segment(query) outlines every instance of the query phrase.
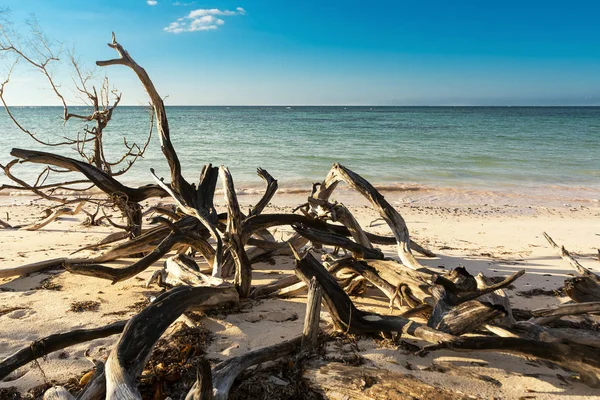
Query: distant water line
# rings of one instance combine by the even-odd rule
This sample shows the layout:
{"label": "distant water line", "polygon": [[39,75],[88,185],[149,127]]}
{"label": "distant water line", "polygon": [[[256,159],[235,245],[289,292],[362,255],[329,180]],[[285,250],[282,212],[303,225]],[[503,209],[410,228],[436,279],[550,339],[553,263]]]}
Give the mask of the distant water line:
{"label": "distant water line", "polygon": [[[441,187],[471,190],[503,190],[508,191],[551,190],[578,191],[591,198],[600,196],[600,107],[278,107],[167,107],[171,137],[180,158],[185,177],[195,182],[204,163],[229,166],[238,188],[251,191],[263,184],[255,174],[257,167],[265,168],[288,190],[306,187],[324,177],[334,162],[340,162],[377,184],[392,189],[402,190],[426,187]],[[124,135],[129,142],[141,142],[149,129],[148,109],[143,107],[118,107],[105,133],[106,154],[116,159],[120,155]],[[42,137],[57,140],[82,128],[83,124],[69,122],[65,127],[60,119],[61,109],[54,107],[17,107],[12,110],[22,124]],[[135,185],[151,183],[150,167],[168,179],[168,168],[155,133],[146,155],[122,179],[124,183]],[[20,147],[52,151],[56,149],[42,147],[18,130],[3,111],[0,116],[0,161],[4,164],[10,160],[10,148]],[[42,167],[24,163],[13,170],[31,183]],[[75,156],[74,150],[63,149],[63,154]],[[8,179],[0,174],[0,183],[8,183]]]}

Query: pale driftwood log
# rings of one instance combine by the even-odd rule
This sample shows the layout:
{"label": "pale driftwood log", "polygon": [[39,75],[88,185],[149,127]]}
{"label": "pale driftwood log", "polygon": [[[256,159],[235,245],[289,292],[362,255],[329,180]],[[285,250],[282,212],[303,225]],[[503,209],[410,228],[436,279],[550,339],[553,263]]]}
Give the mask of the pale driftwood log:
{"label": "pale driftwood log", "polygon": [[0,219],[0,227],[7,229],[9,229],[14,228],[10,224]]}
{"label": "pale driftwood log", "polygon": [[576,315],[590,313],[600,313],[600,302],[586,302],[588,303],[569,304],[565,304],[549,308],[535,309],[531,311],[532,315],[536,317],[563,316]]}
{"label": "pale driftwood log", "polygon": [[43,400],[75,400],[75,397],[72,396],[67,389],[61,386],[57,386],[49,389],[44,393]]}
{"label": "pale driftwood log", "polygon": [[316,348],[318,344],[319,328],[322,293],[320,286],[313,276],[308,286],[308,292],[306,310],[301,345],[301,350],[309,352]]}
{"label": "pale driftwood log", "polygon": [[179,254],[166,258],[163,269],[155,272],[145,285],[148,287],[155,281],[162,287],[164,283],[171,287],[182,285],[195,286],[211,286],[216,287],[229,286],[230,284],[219,278],[203,274],[200,270],[196,262],[191,258],[183,254]]}
{"label": "pale driftwood log", "polygon": [[[102,263],[137,254],[149,252],[153,251],[171,232],[171,227],[160,227],[154,228],[139,236],[101,251],[100,254],[83,257],[72,256],[70,257],[63,257],[27,264],[16,267],[0,269],[0,278],[22,275],[39,271],[46,268],[68,265],[91,264]],[[175,223],[174,226],[182,230],[190,228],[194,229],[195,218],[189,217]],[[196,243],[194,236],[186,235],[186,240],[195,240],[191,243]]]}
{"label": "pale driftwood log", "polygon": [[433,309],[432,314],[428,321],[428,326],[437,330],[458,336],[467,333],[471,332],[497,318],[506,315],[506,311],[500,306],[492,306],[473,300],[467,301],[454,306],[450,302],[449,296],[445,289],[440,286],[434,286],[432,290],[437,301]]}
{"label": "pale driftwood log", "polygon": [[[300,336],[291,340],[282,342],[274,345],[251,351],[243,355],[229,359],[218,364],[212,369],[212,380],[214,400],[227,400],[229,395],[229,391],[235,380],[240,373],[251,366],[270,361],[296,353],[300,348],[302,337]],[[198,380],[188,393],[197,392]],[[194,397],[186,397],[186,399],[197,399]]]}
{"label": "pale driftwood log", "polygon": [[564,290],[571,299],[578,303],[595,302],[600,302],[600,285],[596,280],[589,276],[583,276],[581,277],[576,277],[565,280]]}
{"label": "pale driftwood log", "polygon": [[269,296],[274,293],[275,293],[281,289],[288,287],[295,284],[299,282],[299,278],[294,275],[290,275],[279,279],[271,283],[256,287],[252,292],[250,297],[255,298],[260,298]]}
{"label": "pale driftwood log", "polygon": [[69,259],[65,257],[60,257],[62,258],[58,258],[35,262],[11,268],[0,268],[0,278],[4,278],[23,275],[37,272],[47,268],[55,267],[59,267]]}
{"label": "pale driftwood log", "polygon": [[77,344],[112,335],[122,332],[125,326],[127,321],[120,321],[102,327],[86,329],[77,329],[69,332],[54,334],[37,340],[31,343],[26,347],[16,352],[0,362],[0,380],[7,376],[16,369],[21,367],[38,358],[43,357],[51,353]]}
{"label": "pale driftwood log", "polygon": [[559,255],[571,265],[581,276],[588,277],[594,280],[598,283],[600,283],[600,276],[592,272],[588,269],[584,267],[574,258],[570,254],[565,248],[564,246],[558,246],[550,236],[545,232],[543,234],[546,239],[553,248],[557,250]]}
{"label": "pale driftwood log", "polygon": [[379,400],[443,399],[448,400],[465,400],[465,396],[427,384],[409,375],[363,365],[359,366],[354,366],[333,362],[324,363],[320,361],[311,363],[303,368],[302,377],[310,388],[328,399]]}
{"label": "pale driftwood log", "polygon": [[33,231],[38,230],[42,228],[52,222],[58,218],[63,215],[68,215],[73,216],[79,213],[82,209],[86,201],[81,201],[74,209],[69,207],[64,207],[55,209],[46,217],[40,221],[26,226],[20,227],[19,230],[24,230]]}
{"label": "pale driftwood log", "polygon": [[195,287],[180,286],[159,295],[156,300],[129,321],[123,333],[108,358],[105,366],[106,382],[106,399],[110,400],[123,399],[141,399],[136,383],[136,378],[141,372],[156,342],[167,328],[184,312],[189,309],[204,309],[238,302],[238,295],[234,288]]}
{"label": "pale driftwood log", "polygon": [[491,331],[501,337],[517,337],[534,340],[545,343],[565,343],[569,342],[597,348],[600,348],[600,335],[595,331],[567,328],[550,328],[542,326],[530,321],[519,321],[508,329],[504,329],[500,331],[496,330]]}

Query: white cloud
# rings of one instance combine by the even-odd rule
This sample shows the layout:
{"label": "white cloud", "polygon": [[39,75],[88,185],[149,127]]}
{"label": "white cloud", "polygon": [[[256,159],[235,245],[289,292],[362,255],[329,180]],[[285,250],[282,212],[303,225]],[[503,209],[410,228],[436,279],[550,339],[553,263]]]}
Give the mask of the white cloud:
{"label": "white cloud", "polygon": [[147,4],[151,6],[154,6],[158,4],[158,1],[154,0],[147,0]]}
{"label": "white cloud", "polygon": [[[220,26],[224,24],[224,20],[217,17],[225,17],[237,15],[245,15],[246,11],[242,7],[237,7],[235,11],[215,9],[197,9],[192,11],[184,17],[179,18],[164,28],[164,31],[177,34],[184,32],[215,30]],[[155,0],[148,0],[149,3]]]}

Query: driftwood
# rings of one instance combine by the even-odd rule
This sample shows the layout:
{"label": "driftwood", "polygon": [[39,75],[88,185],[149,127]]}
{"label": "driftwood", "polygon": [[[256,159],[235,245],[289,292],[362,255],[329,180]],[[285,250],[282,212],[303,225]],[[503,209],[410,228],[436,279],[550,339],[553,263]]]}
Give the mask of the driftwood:
{"label": "driftwood", "polygon": [[506,315],[506,311],[500,306],[493,306],[473,300],[463,302],[453,307],[450,297],[444,288],[440,286],[432,288],[437,301],[433,309],[432,314],[428,321],[428,326],[440,331],[456,335],[461,335],[465,333],[471,332],[482,325],[487,323],[499,317]]}
{"label": "driftwood", "polygon": [[185,397],[185,400],[211,400],[215,397],[213,396],[212,377],[212,373],[211,368],[209,363],[206,359],[202,359],[199,368],[197,372],[197,378],[195,384]]}
{"label": "driftwood", "polygon": [[600,388],[600,349],[581,344],[556,342],[546,343],[540,347],[540,341],[520,338],[472,337],[462,337],[442,332],[422,325],[402,317],[388,316],[365,312],[356,308],[350,299],[321,265],[309,254],[297,260],[297,271],[304,280],[309,280],[314,276],[323,289],[323,300],[338,330],[350,333],[389,332],[399,332],[413,336],[435,344],[424,348],[428,351],[445,348],[457,351],[470,350],[502,351],[533,356],[549,360],[567,368],[578,372],[586,384]]}
{"label": "driftwood", "polygon": [[384,400],[392,399],[397,400],[432,399],[463,400],[469,397],[429,385],[409,375],[389,371],[382,369],[365,366],[354,366],[334,363],[313,362],[304,369],[302,375],[310,388],[328,399]]}
{"label": "driftwood", "polygon": [[43,400],[72,400],[76,399],[68,392],[68,390],[63,387],[57,386],[58,387],[53,387],[49,389],[44,393]]}
{"label": "driftwood", "polygon": [[108,357],[105,368],[106,380],[106,399],[142,399],[136,387],[136,378],[142,371],[146,361],[155,343],[160,337],[166,328],[173,322],[185,311],[190,308],[199,309],[221,306],[237,302],[238,298],[237,293],[231,288],[193,287],[179,286],[158,296],[156,300],[128,322],[123,333],[115,347]]}
{"label": "driftwood", "polygon": [[322,294],[321,289],[315,278],[313,277],[310,282],[308,292],[305,318],[301,346],[302,351],[310,351],[316,347],[318,343],[319,328]]}
{"label": "driftwood", "polygon": [[565,280],[564,290],[571,299],[578,303],[595,302],[600,302],[600,284],[594,279],[588,276],[584,276],[582,277],[577,277]]}
{"label": "driftwood", "polygon": [[203,274],[200,270],[196,262],[190,257],[183,254],[178,254],[168,258],[164,264],[164,268],[155,272],[146,284],[146,288],[152,283],[156,281],[159,286],[163,286],[172,287],[181,285],[196,286],[211,286],[216,287],[230,285],[219,278]]}
{"label": "driftwood", "polygon": [[122,332],[125,327],[126,321],[120,321],[102,327],[86,329],[79,329],[64,333],[54,334],[44,338],[37,340],[0,362],[0,379],[3,379],[15,370],[38,358],[43,357],[51,353],[77,344],[112,335]]}
{"label": "driftwood", "polygon": [[559,255],[569,263],[581,276],[590,278],[600,284],[600,276],[592,272],[588,269],[584,267],[574,258],[571,255],[565,248],[564,246],[558,246],[550,236],[545,232],[542,233],[551,246],[558,251]]}
{"label": "driftwood", "polygon": [[[270,361],[293,354],[300,349],[302,337],[300,336],[294,339],[260,349],[251,351],[241,356],[235,357],[217,364],[212,370],[212,383],[214,400],[226,400],[229,395],[229,391],[235,380],[240,373],[251,366]],[[198,393],[200,385],[204,386],[206,381],[204,376],[202,380],[198,380],[191,389],[186,399],[204,399],[201,397],[196,397],[196,393]]]}
{"label": "driftwood", "polygon": [[83,201],[76,205],[78,206],[74,209],[66,207],[58,208],[52,211],[47,217],[36,223],[18,228],[21,230],[26,230],[31,231],[38,230],[42,228],[57,219],[63,215],[68,215],[72,216],[78,214],[82,209],[85,202]]}
{"label": "driftwood", "polygon": [[590,313],[600,313],[600,302],[587,302],[589,303],[570,304],[566,304],[550,308],[532,310],[532,315],[536,317],[561,316],[576,315]]}

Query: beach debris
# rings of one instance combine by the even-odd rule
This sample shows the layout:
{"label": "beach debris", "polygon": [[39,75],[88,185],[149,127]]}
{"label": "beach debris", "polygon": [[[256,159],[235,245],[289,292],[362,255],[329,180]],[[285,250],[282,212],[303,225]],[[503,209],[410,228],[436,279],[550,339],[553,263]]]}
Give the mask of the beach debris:
{"label": "beach debris", "polygon": [[70,311],[78,313],[82,312],[93,311],[98,311],[100,307],[100,303],[96,301],[74,301],[76,302],[72,302],[70,307]]}

